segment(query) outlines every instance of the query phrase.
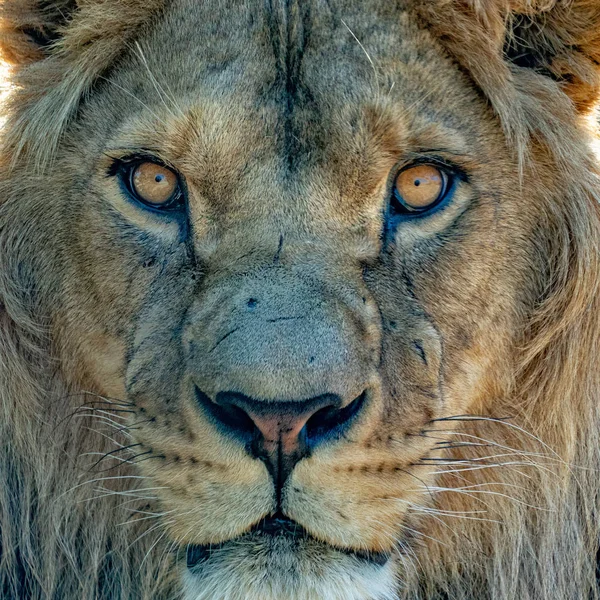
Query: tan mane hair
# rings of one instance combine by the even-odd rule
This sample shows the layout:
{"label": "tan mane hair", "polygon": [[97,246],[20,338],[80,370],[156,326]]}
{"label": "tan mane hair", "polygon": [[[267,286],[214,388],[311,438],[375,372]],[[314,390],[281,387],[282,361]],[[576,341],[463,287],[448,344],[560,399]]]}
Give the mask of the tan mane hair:
{"label": "tan mane hair", "polygon": [[[600,373],[594,364],[600,348],[600,171],[588,152],[596,124],[586,133],[582,115],[592,111],[600,90],[600,7],[598,2],[479,0],[468,3],[428,2],[420,10],[431,27],[493,105],[520,158],[525,177],[536,177],[537,161],[553,165],[556,181],[541,196],[547,201],[540,208],[540,228],[547,232],[546,245],[537,249],[544,292],[515,353],[512,393],[505,397],[490,395],[477,412],[492,417],[462,416],[461,435],[438,435],[452,447],[452,459],[438,469],[450,471],[440,479],[440,495],[434,503],[441,509],[432,529],[420,576],[422,597],[470,597],[470,593],[504,599],[571,598],[572,589],[581,589],[581,597],[598,598],[598,590],[588,588],[594,580],[600,531],[597,505],[600,489]],[[511,47],[517,55],[525,48],[538,59],[536,71],[506,59]],[[415,581],[407,586],[407,598],[419,586]],[[525,30],[515,29],[527,21]]]}
{"label": "tan mane hair", "polygon": [[418,557],[425,574],[419,576],[427,585],[423,598],[436,598],[441,589],[454,599],[465,593],[465,580],[485,597],[530,599],[543,598],[571,598],[572,589],[584,590],[581,597],[598,598],[598,591],[588,587],[594,581],[600,526],[597,511],[600,461],[599,374],[593,365],[599,348],[600,314],[600,250],[597,166],[587,163],[581,149],[573,144],[572,153],[581,155],[582,170],[557,169],[557,178],[561,178],[562,193],[547,189],[547,205],[541,215],[550,234],[545,248],[539,248],[540,262],[545,260],[551,279],[543,301],[531,316],[520,347],[515,349],[512,393],[502,396],[489,395],[474,415],[458,415],[452,420],[462,423],[458,432],[432,430],[429,434],[440,440],[440,447],[449,449],[450,460],[430,463],[443,474],[432,493],[438,492],[433,505],[439,510],[426,538],[427,551]]}
{"label": "tan mane hair", "polygon": [[[4,2],[0,9],[0,42],[3,61],[20,67],[14,82],[18,90],[12,95],[13,119],[5,135],[4,142],[12,154],[12,164],[22,154],[35,158],[35,166],[39,169],[51,159],[59,143],[62,132],[77,110],[80,102],[101,75],[110,68],[139,32],[154,18],[158,17],[164,4],[163,0],[114,0],[74,2],[70,0],[49,1],[43,14],[35,8],[36,1],[27,0],[19,2]],[[31,43],[31,37],[43,39],[41,46],[45,52]]]}
{"label": "tan mane hair", "polygon": [[[177,598],[178,575],[171,562],[170,547],[159,545],[163,532],[156,529],[142,478],[127,469],[94,467],[98,456],[114,451],[116,441],[125,446],[131,443],[125,431],[102,425],[104,420],[122,425],[117,416],[129,407],[85,393],[77,383],[77,372],[69,382],[56,378],[53,344],[45,317],[48,299],[40,293],[42,277],[51,285],[54,266],[26,240],[44,237],[27,234],[37,226],[29,213],[25,216],[19,196],[35,188],[46,167],[53,159],[62,135],[91,86],[111,66],[135,36],[162,7],[163,1],[132,0],[84,1],[59,0],[47,3],[42,15],[33,1],[2,2],[0,33],[3,60],[13,67],[12,90],[4,111],[8,119],[3,136],[1,196],[2,226],[0,233],[0,435],[2,439],[0,501],[0,595],[4,598]],[[143,510],[147,519],[135,523],[136,510]],[[80,456],[96,452],[85,463]],[[44,200],[36,196],[33,205]],[[24,184],[18,192],[18,179]]]}
{"label": "tan mane hair", "polygon": [[[540,267],[538,287],[544,290],[514,356],[514,378],[509,396],[491,391],[474,415],[456,415],[449,424],[434,423],[426,435],[438,436],[442,458],[427,467],[445,472],[434,491],[426,539],[401,592],[413,599],[492,597],[498,600],[568,598],[578,579],[583,598],[598,598],[597,589],[587,591],[595,570],[600,527],[597,511],[600,494],[600,370],[596,365],[600,350],[600,171],[588,148],[594,132],[583,125],[600,91],[600,11],[597,1],[429,0],[415,3],[415,10],[491,103],[521,160],[523,177],[535,177],[540,164],[555,174],[538,212],[539,228],[547,234],[532,260]],[[45,22],[31,0],[5,0],[1,6],[0,43],[3,58],[14,66],[14,89],[7,105],[0,163],[0,475],[0,596],[7,598],[171,598],[177,591],[171,553],[153,516],[151,492],[126,464],[109,473],[81,468],[78,457],[87,452],[108,453],[115,445],[97,425],[103,418],[118,423],[119,411],[127,411],[127,403],[87,396],[74,370],[71,381],[58,379],[52,336],[45,321],[57,267],[41,250],[46,232],[35,218],[42,179],[82,101],[125,49],[134,48],[136,35],[163,9],[163,0],[59,0],[47,3]],[[521,64],[522,44],[537,44],[535,69]],[[126,525],[132,505],[146,512],[149,519]],[[530,43],[517,28],[526,23],[525,32],[545,31]],[[39,47],[30,42],[32,34],[44,40]]]}
{"label": "tan mane hair", "polygon": [[[500,0],[467,3],[423,2],[422,13],[456,59],[465,67],[494,107],[521,158],[524,177],[536,177],[536,160],[554,165],[556,188],[548,187],[540,214],[540,227],[548,232],[545,247],[538,248],[540,264],[545,264],[545,292],[530,320],[520,347],[515,349],[513,392],[506,397],[489,396],[477,413],[491,417],[455,417],[462,422],[461,435],[446,435],[455,462],[443,463],[440,494],[435,503],[441,511],[432,528],[425,560],[418,557],[425,573],[423,595],[426,599],[444,593],[453,598],[469,597],[469,591],[506,599],[571,598],[570,590],[581,589],[581,597],[598,598],[598,590],[588,590],[595,573],[600,526],[597,511],[600,459],[600,373],[593,365],[600,349],[600,185],[598,165],[590,159],[589,138],[581,125],[582,115],[591,109],[600,87],[597,64],[600,59],[600,9],[597,2],[512,2]],[[548,56],[548,63],[535,66],[550,72],[553,78],[506,60],[508,45],[528,42],[505,30],[520,20],[530,20],[529,30],[542,30],[540,56]],[[460,461],[468,462],[464,472]],[[465,580],[474,587],[465,588]]]}

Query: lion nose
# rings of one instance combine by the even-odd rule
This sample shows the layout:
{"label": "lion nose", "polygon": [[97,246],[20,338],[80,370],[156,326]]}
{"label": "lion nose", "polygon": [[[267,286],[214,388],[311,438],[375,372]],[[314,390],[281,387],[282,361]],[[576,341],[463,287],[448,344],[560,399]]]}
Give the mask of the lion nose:
{"label": "lion nose", "polygon": [[341,397],[331,394],[326,394],[308,400],[279,402],[255,400],[243,394],[228,392],[219,392],[214,401],[196,388],[196,394],[198,401],[211,415],[216,423],[225,431],[245,440],[248,444],[249,451],[256,457],[264,461],[274,479],[277,487],[281,487],[298,461],[310,455],[312,448],[324,441],[340,437],[363,405],[365,398],[365,393],[344,407]]}

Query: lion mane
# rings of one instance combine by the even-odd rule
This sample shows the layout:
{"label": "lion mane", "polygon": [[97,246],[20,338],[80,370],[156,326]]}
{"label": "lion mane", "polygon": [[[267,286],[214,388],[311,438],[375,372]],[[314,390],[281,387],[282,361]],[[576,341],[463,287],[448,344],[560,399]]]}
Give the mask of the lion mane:
{"label": "lion mane", "polygon": [[[599,598],[595,575],[600,533],[600,370],[597,365],[600,348],[600,173],[589,152],[595,125],[588,119],[600,89],[600,3],[594,0],[427,0],[412,7],[424,26],[431,30],[491,104],[519,158],[524,177],[542,168],[553,182],[538,213],[545,242],[530,259],[543,266],[539,284],[544,290],[527,317],[529,324],[514,352],[510,394],[491,389],[473,414],[449,417],[448,429],[438,422],[422,435],[438,435],[442,454],[430,467],[441,472],[431,492],[431,509],[422,515],[424,535],[415,548],[414,566],[400,585],[399,597],[518,600]],[[123,434],[101,427],[103,420],[118,424],[128,404],[91,395],[77,364],[58,365],[56,341],[47,319],[49,296],[57,280],[57,262],[44,252],[43,241],[52,235],[53,224],[32,219],[37,206],[52,200],[41,193],[65,130],[76,122],[77,110],[122,54],[165,8],[164,0],[3,0],[0,39],[3,57],[12,67],[0,161],[0,594],[1,598],[165,599],[178,597],[177,550],[166,541],[149,492],[128,461],[106,472],[95,458],[113,450],[114,435],[124,446],[131,443]],[[146,514],[131,521],[131,507]]]}

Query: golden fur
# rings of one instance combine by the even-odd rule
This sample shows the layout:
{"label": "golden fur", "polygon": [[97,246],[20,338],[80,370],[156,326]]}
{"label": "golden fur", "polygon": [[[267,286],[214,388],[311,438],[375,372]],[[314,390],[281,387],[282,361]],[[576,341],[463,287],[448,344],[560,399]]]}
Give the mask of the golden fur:
{"label": "golden fur", "polygon": [[[314,97],[294,96],[290,134],[279,147],[278,120],[251,95],[270,86],[270,47],[247,36],[264,3],[113,0],[3,0],[0,46],[13,71],[0,157],[0,590],[2,598],[248,600],[445,600],[572,600],[600,597],[595,571],[600,532],[600,372],[596,365],[600,342],[600,171],[593,153],[593,111],[600,93],[600,1],[417,0],[383,8],[380,1],[337,0],[331,25],[321,2],[269,2],[276,24],[289,32],[312,24],[307,38],[331,55],[303,74],[317,91]],[[216,554],[204,572],[184,569],[187,545],[221,544],[244,533],[272,509],[271,484],[263,465],[211,429],[186,396],[180,346],[200,339],[206,347],[219,337],[220,306],[250,279],[277,290],[297,289],[293,303],[318,313],[322,306],[286,270],[278,284],[253,274],[262,252],[275,254],[278,233],[271,212],[292,232],[281,263],[315,266],[310,275],[343,296],[365,328],[364,344],[351,332],[344,341],[356,351],[355,373],[364,367],[363,346],[384,349],[370,404],[351,437],[297,464],[285,508],[317,541],[306,541],[302,562],[294,562],[285,547],[271,556],[256,539]],[[443,219],[406,229],[386,255],[380,245],[382,189],[394,164],[417,147],[450,149],[470,175],[455,204],[474,203],[476,212],[452,213],[463,228],[442,236]],[[193,222],[193,241],[180,244],[173,230],[127,204],[107,173],[114,158],[132,147],[155,149],[186,176]],[[278,383],[289,393],[302,384],[268,369],[247,377],[257,391]],[[339,548],[392,554],[384,567],[352,562]],[[333,108],[317,127],[302,110],[322,100]],[[298,200],[293,218],[276,204],[279,196]],[[354,52],[338,69],[326,72],[331,57]],[[425,364],[406,348],[418,338]],[[276,67],[295,63],[290,49]]]}

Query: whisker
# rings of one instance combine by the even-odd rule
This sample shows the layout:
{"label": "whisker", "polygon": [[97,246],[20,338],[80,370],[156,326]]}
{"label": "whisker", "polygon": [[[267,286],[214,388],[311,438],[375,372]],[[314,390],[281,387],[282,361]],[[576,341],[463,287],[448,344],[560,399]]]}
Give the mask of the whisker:
{"label": "whisker", "polygon": [[168,525],[175,523],[175,520],[164,522],[160,522],[151,527],[145,531],[139,536],[130,544],[127,546],[126,550],[128,550],[147,535],[156,530]]}
{"label": "whisker", "polygon": [[102,457],[95,462],[90,468],[89,470],[91,470],[101,462],[117,453],[128,450],[132,448],[141,446],[142,444],[138,443],[134,443],[127,446],[122,446],[111,451],[104,453]]}
{"label": "whisker", "polygon": [[[176,512],[176,508],[172,510],[159,513],[154,513],[144,517],[135,518],[135,519],[132,518],[117,524],[118,525],[127,525],[136,523],[142,521],[160,518],[173,513]],[[147,514],[142,511],[135,511],[136,513]]]}
{"label": "whisker", "polygon": [[59,495],[56,500],[60,499],[63,496],[77,489],[86,485],[109,480],[135,479],[147,480],[147,478],[143,476],[133,475],[123,475],[119,476],[112,476],[97,478],[80,483]]}
{"label": "whisker", "polygon": [[[499,520],[495,519],[458,514],[445,512],[441,512],[436,510],[429,510],[417,508],[416,507],[415,512],[425,514],[429,516],[436,517],[437,515],[438,519],[436,519],[442,523],[444,522],[440,517],[448,517],[482,522],[486,522],[498,524],[502,524],[503,522]],[[444,525],[448,525],[445,522]]]}
{"label": "whisker", "polygon": [[[500,418],[488,417],[480,415],[461,415],[460,419],[465,420],[478,421],[494,423],[503,425],[525,435],[539,443],[543,447],[553,454],[557,459],[557,460],[566,465],[569,466],[559,454],[551,447],[537,436],[521,427],[508,421],[508,418]],[[448,417],[447,420],[452,420],[452,417]]]}
{"label": "whisker", "polygon": [[150,547],[143,558],[140,564],[138,571],[138,577],[141,572],[143,566],[148,557],[152,551],[161,540],[167,535],[167,531],[165,530],[155,541]]}
{"label": "whisker", "polygon": [[559,457],[558,459],[547,455],[518,449],[489,440],[475,435],[460,431],[446,430],[434,430],[439,433],[466,437],[484,442],[491,446],[517,453],[524,457],[544,458],[547,460],[554,461],[567,466],[571,466]]}
{"label": "whisker", "polygon": [[427,539],[428,539],[441,545],[446,547],[450,547],[447,543],[443,542],[440,540],[425,534],[421,531],[411,528],[405,525],[403,527],[405,530],[410,532],[414,534],[417,538],[421,537]]}
{"label": "whisker", "polygon": [[127,95],[136,101],[142,106],[160,123],[164,123],[164,121],[144,102],[134,94],[125,88],[108,78],[102,76],[98,78],[107,82]]}
{"label": "whisker", "polygon": [[135,45],[138,54],[145,68],[149,78],[166,110],[174,117],[178,117],[177,116],[165,101],[165,98],[169,100],[179,113],[179,116],[185,117],[185,114],[174,100],[165,90],[158,81],[151,71],[147,60],[138,41],[136,41]]}
{"label": "whisker", "polygon": [[513,461],[507,461],[507,462],[482,465],[461,468],[459,469],[451,469],[428,472],[428,475],[458,473],[483,470],[486,469],[511,466],[533,467],[549,473],[554,474],[551,470],[533,462]]}
{"label": "whisker", "polygon": [[514,417],[488,417],[481,415],[476,415],[464,414],[462,415],[454,415],[440,418],[432,419],[428,422],[434,423],[433,422],[460,421],[471,421],[490,420],[490,418],[494,419],[496,421],[505,421],[513,419]]}
{"label": "whisker", "polygon": [[468,491],[458,488],[450,488],[434,486],[430,486],[432,490],[440,492],[452,492],[471,496],[475,499],[478,499],[472,494],[481,494],[502,497],[529,508],[546,512],[556,512],[555,509],[535,506],[517,498],[504,494],[490,490],[472,490]]}

